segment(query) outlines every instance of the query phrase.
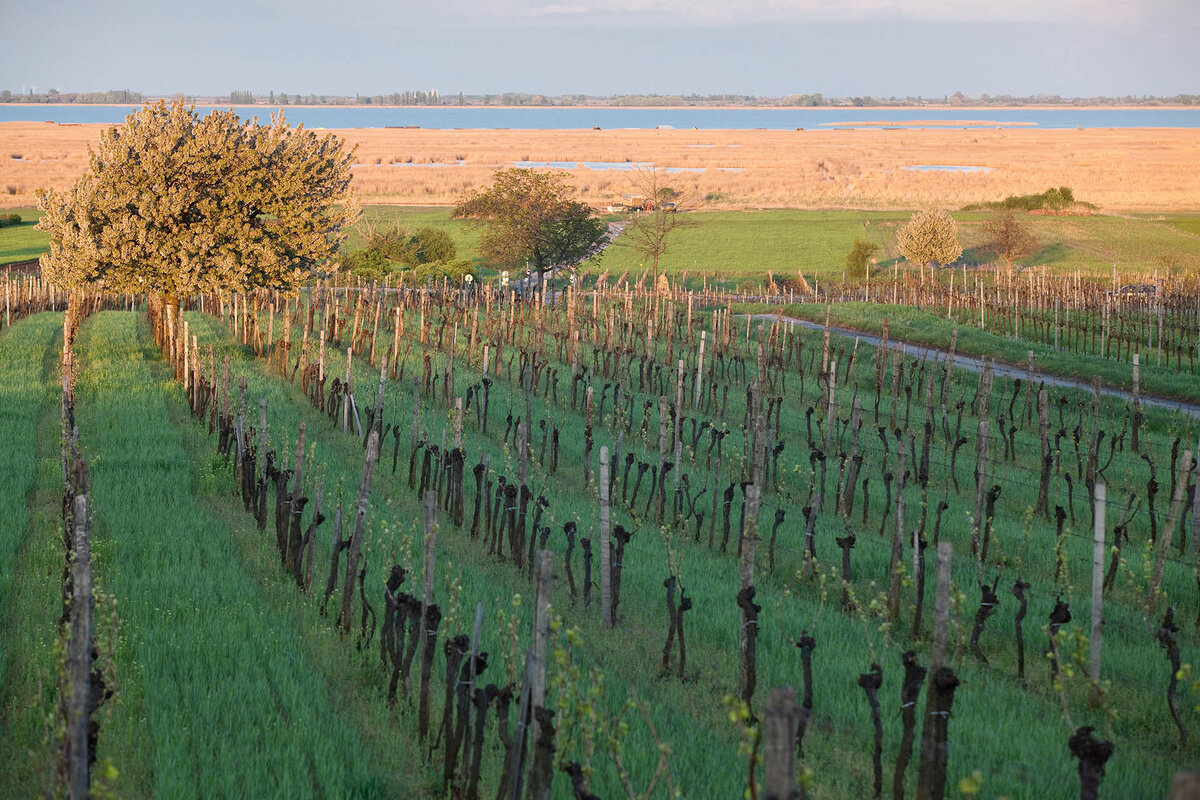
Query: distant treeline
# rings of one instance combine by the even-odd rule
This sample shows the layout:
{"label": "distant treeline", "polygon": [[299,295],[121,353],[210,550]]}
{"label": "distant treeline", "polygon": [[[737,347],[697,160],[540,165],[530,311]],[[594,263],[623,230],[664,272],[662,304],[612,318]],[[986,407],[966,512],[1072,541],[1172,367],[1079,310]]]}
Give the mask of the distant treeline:
{"label": "distant treeline", "polygon": [[100,92],[81,92],[61,93],[54,88],[44,93],[18,93],[5,89],[0,92],[0,102],[9,103],[42,103],[55,104],[72,103],[95,104],[141,104],[146,99],[142,93],[129,90],[112,90]]}
{"label": "distant treeline", "polygon": [[[580,106],[613,107],[648,106],[739,106],[814,107],[926,106],[931,105],[968,106],[1158,106],[1171,105],[1200,106],[1200,94],[1181,94],[1166,96],[1118,96],[1068,97],[1044,94],[1021,96],[1007,94],[970,96],[961,92],[940,96],[873,97],[869,96],[827,97],[820,93],[790,94],[780,97],[733,94],[632,94],[605,96],[578,94],[553,95],[510,92],[491,94],[444,94],[431,90],[413,90],[371,95],[323,95],[269,91],[235,90],[226,95],[203,96],[173,95],[198,104],[263,105],[387,105],[410,106]],[[10,90],[0,91],[0,102],[19,103],[91,103],[140,104],[147,99],[142,93],[129,90],[69,93],[51,89],[46,92],[17,93]]]}

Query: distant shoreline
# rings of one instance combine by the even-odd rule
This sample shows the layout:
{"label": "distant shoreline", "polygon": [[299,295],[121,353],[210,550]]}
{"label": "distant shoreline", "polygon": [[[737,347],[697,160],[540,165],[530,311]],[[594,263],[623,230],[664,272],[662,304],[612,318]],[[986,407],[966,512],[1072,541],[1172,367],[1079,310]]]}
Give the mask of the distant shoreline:
{"label": "distant shoreline", "polygon": [[[260,108],[266,111],[291,108],[371,109],[471,111],[489,109],[514,111],[559,110],[605,110],[618,109],[647,111],[728,110],[769,111],[885,111],[922,110],[937,111],[1020,111],[1024,110],[1047,111],[1063,110],[1068,111],[1200,111],[1200,106],[1172,105],[1136,105],[1125,104],[1103,105],[962,105],[940,104],[850,106],[842,105],[794,106],[760,105],[614,105],[592,104],[570,105],[427,105],[337,104],[234,104],[215,102],[196,102],[189,104],[201,107],[226,108]],[[57,108],[88,107],[135,108],[145,104],[127,103],[30,103],[8,102],[0,106]],[[148,98],[144,103],[152,103],[173,98]]]}

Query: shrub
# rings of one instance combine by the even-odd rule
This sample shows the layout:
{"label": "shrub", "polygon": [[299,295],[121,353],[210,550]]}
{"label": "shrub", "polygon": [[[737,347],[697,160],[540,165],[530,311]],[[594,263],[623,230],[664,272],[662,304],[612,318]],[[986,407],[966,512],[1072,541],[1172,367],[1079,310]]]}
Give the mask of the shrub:
{"label": "shrub", "polygon": [[1076,206],[1093,209],[1094,205],[1087,203],[1081,203],[1075,199],[1072,188],[1065,186],[1051,187],[1041,193],[1008,196],[1003,201],[969,205],[963,210],[998,209],[1012,211],[1024,211],[1028,212],[1046,210],[1058,211]]}
{"label": "shrub", "polygon": [[380,250],[368,249],[363,249],[344,255],[342,261],[344,266],[351,274],[370,279],[379,280],[392,275],[402,268],[403,264],[392,260]]}
{"label": "shrub", "polygon": [[416,268],[422,281],[427,274],[439,278],[444,276],[460,281],[465,269],[456,267],[443,271],[435,265],[466,264],[465,271],[473,271],[470,262],[455,261],[456,247],[449,233],[443,229],[427,225],[410,234],[398,225],[383,226],[369,226],[363,236],[364,248],[344,255],[342,259],[344,267],[353,274],[366,278],[380,280],[386,277],[412,279]]}
{"label": "shrub", "polygon": [[449,233],[444,229],[431,226],[425,226],[418,229],[409,237],[407,250],[413,260],[409,263],[422,264],[436,262],[447,262],[454,261],[456,254],[456,247]]}
{"label": "shrub", "polygon": [[16,226],[22,224],[22,219],[20,215],[15,213],[11,213],[7,215],[0,215],[0,227]]}
{"label": "shrub", "polygon": [[871,259],[875,257],[880,248],[878,244],[857,237],[845,259],[845,263],[847,278],[857,280],[865,279],[868,275],[868,270]]}

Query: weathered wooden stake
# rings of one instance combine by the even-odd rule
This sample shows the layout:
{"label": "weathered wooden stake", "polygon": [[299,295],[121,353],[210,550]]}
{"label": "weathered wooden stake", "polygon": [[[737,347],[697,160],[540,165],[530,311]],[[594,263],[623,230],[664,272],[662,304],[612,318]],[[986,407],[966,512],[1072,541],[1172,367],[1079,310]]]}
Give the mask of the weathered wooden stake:
{"label": "weathered wooden stake", "polygon": [[346,373],[343,391],[342,428],[343,432],[348,432],[349,428],[350,407],[351,399],[351,375],[353,352],[353,347],[348,347],[346,353]]}
{"label": "weathered wooden stake", "polygon": [[[422,600],[421,611],[422,627],[427,623],[429,609],[433,604],[433,588],[436,553],[438,500],[436,490],[428,489],[424,499],[425,510],[424,533],[424,564],[422,580]],[[432,667],[433,647],[424,647],[422,654],[422,666],[418,712],[419,736],[423,740],[427,737],[429,725],[429,683]]]}
{"label": "weathered wooden stake", "polygon": [[980,545],[981,535],[984,525],[984,516],[985,510],[984,501],[987,476],[987,470],[989,443],[989,421],[983,418],[979,423],[978,436],[978,452],[976,498],[975,512],[972,520],[971,551],[982,559],[982,549]]}
{"label": "weathered wooden stake", "polygon": [[935,626],[929,671],[930,686],[927,695],[926,715],[923,727],[918,773],[917,800],[943,800],[945,789],[945,774],[948,757],[948,745],[944,737],[950,708],[940,708],[948,691],[951,699],[957,680],[945,665],[950,612],[950,587],[952,552],[952,544],[946,540],[938,543],[937,556],[937,576],[935,610]]}
{"label": "weathered wooden stake", "polygon": [[603,626],[610,628],[614,626],[612,597],[611,563],[609,494],[609,451],[607,447],[602,446],[600,452],[600,539],[602,618]]}
{"label": "weathered wooden stake", "polygon": [[1100,698],[1098,688],[1101,677],[1101,662],[1102,610],[1106,524],[1106,485],[1098,482],[1095,486],[1094,501],[1094,536],[1090,649],[1090,676],[1092,683],[1092,690],[1089,703],[1094,707],[1099,704]]}
{"label": "weathered wooden stake", "polygon": [[365,521],[368,508],[369,494],[374,472],[379,456],[379,437],[377,431],[372,431],[368,443],[356,511],[355,527],[349,546],[345,583],[343,589],[342,607],[338,626],[347,633],[351,625],[351,612],[355,587],[357,580],[363,538],[365,531]]}
{"label": "weathered wooden stake", "polygon": [[766,777],[765,800],[790,800],[800,796],[795,783],[795,744],[799,713],[795,690],[791,687],[773,687],[766,709],[763,730]]}
{"label": "weathered wooden stake", "polygon": [[1192,451],[1188,450],[1184,452],[1174,493],[1165,525],[1157,543],[1157,551],[1152,574],[1148,601],[1150,613],[1154,613],[1160,594],[1160,587],[1164,572],[1168,552],[1171,545],[1175,527],[1177,527],[1183,502],[1183,496],[1191,475],[1192,465]]}
{"label": "weathered wooden stake", "polygon": [[824,449],[827,457],[832,459],[833,453],[834,427],[836,403],[836,374],[837,370],[836,361],[830,361],[828,375],[828,403],[825,434],[826,434]]}
{"label": "weathered wooden stake", "polygon": [[[536,709],[545,707],[546,699],[547,659],[547,646],[550,633],[550,597],[553,575],[553,552],[547,549],[538,551],[537,589],[533,635],[529,657],[530,661],[530,695],[528,704],[534,723],[534,743],[543,738],[543,721],[531,712]],[[550,789],[549,781],[544,784],[535,773],[530,780],[529,800],[548,800]]]}
{"label": "weathered wooden stake", "polygon": [[69,797],[79,800],[88,798],[89,782],[88,724],[89,719],[92,665],[93,602],[92,597],[92,569],[88,525],[88,498],[85,493],[74,497],[73,516],[73,544],[71,630],[68,652],[68,673],[70,681],[70,702],[67,715],[67,761]]}
{"label": "weathered wooden stake", "polygon": [[[904,540],[904,522],[905,504],[904,495],[908,439],[902,437],[899,443],[897,455],[896,474],[898,478],[896,501],[896,525],[893,537],[889,565],[887,605],[888,617],[893,621],[898,620],[900,608],[902,551]],[[915,573],[911,578],[915,581],[916,577]]]}

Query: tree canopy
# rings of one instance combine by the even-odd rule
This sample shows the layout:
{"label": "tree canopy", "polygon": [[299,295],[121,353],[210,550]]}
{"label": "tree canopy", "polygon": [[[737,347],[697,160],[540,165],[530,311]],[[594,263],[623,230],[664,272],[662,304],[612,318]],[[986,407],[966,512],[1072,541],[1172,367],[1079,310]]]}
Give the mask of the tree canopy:
{"label": "tree canopy", "polygon": [[995,216],[984,222],[983,229],[989,239],[989,248],[1005,261],[1010,277],[1014,261],[1029,256],[1036,249],[1038,242],[1029,227],[1009,211]]}
{"label": "tree canopy", "polygon": [[586,204],[569,199],[569,189],[561,175],[520,168],[507,168],[495,173],[492,185],[477,190],[455,209],[454,216],[476,220],[486,226],[480,246],[483,257],[497,266],[518,267],[528,261],[531,267],[541,272],[555,265],[573,264],[593,254],[607,237],[607,227]]}
{"label": "tree canopy", "polygon": [[353,153],[334,135],[319,136],[300,127],[292,129],[280,114],[267,126],[239,119],[232,111],[215,111],[203,118],[180,101],[169,105],[161,100],[128,116],[124,124],[104,131],[96,148],[90,148],[89,168],[67,192],[39,191],[39,205],[45,212],[37,227],[51,234],[50,250],[41,259],[43,274],[55,284],[73,288],[96,282],[116,291],[151,292],[175,299],[206,291],[241,291],[256,287],[291,288],[303,281],[311,268],[336,255],[344,230],[358,215],[349,191]]}
{"label": "tree canopy", "polygon": [[944,265],[954,262],[962,253],[962,247],[957,238],[958,228],[957,223],[949,213],[943,210],[930,210],[916,213],[897,233],[897,243],[901,253],[908,261],[923,265],[934,263]]}

